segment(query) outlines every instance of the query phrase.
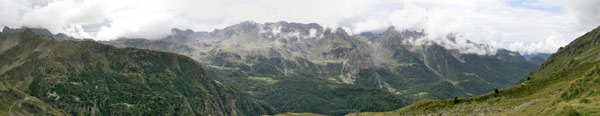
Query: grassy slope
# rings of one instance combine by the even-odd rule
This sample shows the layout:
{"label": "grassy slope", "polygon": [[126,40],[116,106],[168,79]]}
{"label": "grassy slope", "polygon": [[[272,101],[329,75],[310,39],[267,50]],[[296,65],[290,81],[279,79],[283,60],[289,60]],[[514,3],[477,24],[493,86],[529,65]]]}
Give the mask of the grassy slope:
{"label": "grassy slope", "polygon": [[289,113],[278,114],[273,116],[326,116],[324,115],[312,113],[291,113],[287,112]]}
{"label": "grassy slope", "polygon": [[553,55],[539,68],[522,82],[512,87],[500,90],[499,93],[491,92],[482,96],[466,98],[460,98],[456,101],[451,99],[445,100],[421,101],[398,110],[390,112],[372,112],[348,115],[399,115],[403,114],[414,115],[442,114],[457,115],[485,114],[490,115],[600,115],[600,91],[597,89],[600,88],[600,57],[600,27],[577,39],[565,47],[560,49]]}
{"label": "grassy slope", "polygon": [[246,75],[242,72],[235,70],[214,70],[208,70],[209,75],[215,76],[216,80],[226,83],[230,83],[234,86],[242,90],[247,92],[256,99],[262,100],[277,108],[280,113],[289,112],[308,112],[331,115],[343,115],[351,112],[362,111],[390,111],[407,105],[405,97],[401,97],[379,89],[362,87],[354,85],[340,84],[324,80],[295,77],[272,77],[268,76],[262,77],[255,77]]}
{"label": "grassy slope", "polygon": [[6,116],[9,115],[40,115],[57,116],[66,115],[66,112],[53,106],[46,103],[33,96],[31,96],[18,89],[14,88],[8,83],[0,82],[0,115]]}

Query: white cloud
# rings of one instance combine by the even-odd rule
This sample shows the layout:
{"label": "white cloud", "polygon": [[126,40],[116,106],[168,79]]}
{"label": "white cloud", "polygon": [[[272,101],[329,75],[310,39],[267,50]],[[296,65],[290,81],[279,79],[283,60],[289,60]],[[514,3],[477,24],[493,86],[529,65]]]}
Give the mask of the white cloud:
{"label": "white cloud", "polygon": [[523,42],[515,42],[508,44],[508,47],[506,47],[510,50],[517,51],[521,51],[519,52],[523,53],[527,54],[540,52],[545,53],[551,53],[556,51],[558,47],[559,48],[569,43],[568,42],[563,40],[555,40],[551,38],[549,38],[544,41],[535,42],[531,42],[527,44]]}
{"label": "white cloud", "polygon": [[[441,0],[400,0],[396,1],[382,0],[266,0],[0,0],[0,26],[4,25],[14,27],[26,26],[47,28],[54,33],[64,33],[77,37],[93,38],[99,40],[107,40],[123,37],[159,38],[169,34],[171,28],[192,29],[198,31],[210,31],[249,20],[261,23],[268,22],[285,21],[305,23],[317,23],[327,27],[335,29],[339,27],[353,34],[368,31],[380,31],[394,25],[399,31],[405,29],[418,31],[422,29],[429,34],[429,38],[443,38],[449,33],[456,33],[469,40],[494,46],[519,51],[523,53],[544,52],[553,52],[559,47],[599,25],[600,21],[600,1],[594,0],[530,0],[522,6],[507,3],[516,1],[512,0],[463,0],[459,1]],[[557,11],[548,10],[544,8],[557,8]]]}
{"label": "white cloud", "polygon": [[22,10],[25,9],[29,8],[26,1],[21,1],[13,0],[15,1],[4,0],[0,0],[0,16],[2,16],[2,18],[0,18],[0,25],[9,26],[19,26],[19,21],[22,16],[23,12],[26,12]]}

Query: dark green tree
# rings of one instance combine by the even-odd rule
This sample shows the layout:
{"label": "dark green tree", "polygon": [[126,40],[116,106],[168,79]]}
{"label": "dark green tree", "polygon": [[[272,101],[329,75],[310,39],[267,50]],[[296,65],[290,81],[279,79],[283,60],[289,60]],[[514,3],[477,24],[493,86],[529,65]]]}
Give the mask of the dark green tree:
{"label": "dark green tree", "polygon": [[494,90],[494,97],[497,97],[499,93],[499,91],[496,87]]}
{"label": "dark green tree", "polygon": [[455,96],[454,99],[454,103],[456,104],[460,102],[458,98],[458,97]]}

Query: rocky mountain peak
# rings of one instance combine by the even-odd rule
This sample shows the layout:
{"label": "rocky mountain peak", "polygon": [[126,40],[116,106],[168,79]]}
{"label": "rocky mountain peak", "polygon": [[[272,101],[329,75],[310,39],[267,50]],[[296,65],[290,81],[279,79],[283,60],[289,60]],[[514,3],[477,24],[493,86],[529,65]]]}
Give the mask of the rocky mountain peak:
{"label": "rocky mountain peak", "polygon": [[181,34],[187,35],[190,34],[194,33],[194,31],[190,29],[183,30],[178,28],[175,28],[171,29],[172,34],[176,35]]}
{"label": "rocky mountain peak", "polygon": [[5,33],[10,31],[12,30],[8,27],[8,26],[4,26],[3,29],[2,33],[3,32]]}
{"label": "rocky mountain peak", "polygon": [[4,27],[2,32],[5,33],[18,33],[22,30],[26,29],[31,31],[36,34],[44,36],[51,36],[55,34],[52,34],[49,30],[40,28],[31,28],[27,27],[15,28],[13,29],[9,27],[6,26]]}
{"label": "rocky mountain peak", "polygon": [[387,28],[383,33],[390,33],[397,32],[394,26],[391,26]]}

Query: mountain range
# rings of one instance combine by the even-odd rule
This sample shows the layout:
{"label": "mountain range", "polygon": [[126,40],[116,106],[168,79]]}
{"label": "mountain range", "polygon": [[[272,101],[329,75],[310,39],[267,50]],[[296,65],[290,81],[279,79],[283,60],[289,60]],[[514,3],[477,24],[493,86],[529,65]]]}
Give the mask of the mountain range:
{"label": "mountain range", "polygon": [[219,81],[240,89],[254,98],[270,104],[280,112],[311,112],[332,115],[339,115],[352,112],[379,111],[388,111],[422,99],[442,99],[473,96],[484,94],[499,88],[509,87],[519,82],[536,68],[536,64],[529,61],[518,53],[471,42],[451,33],[445,38],[429,38],[425,32],[402,30],[398,31],[393,26],[381,33],[364,33],[356,35],[347,34],[343,29],[325,28],[317,24],[288,23],[288,22],[261,23],[245,22],[209,32],[197,32],[190,30],[173,29],[172,34],[167,37],[158,39],[132,38],[122,38],[115,40],[101,42],[123,48],[128,47],[170,52],[188,56],[197,61],[204,63],[209,76]]}
{"label": "mountain range", "polygon": [[[137,38],[121,38],[109,41],[98,41],[70,37],[65,34],[52,34],[49,30],[32,28],[13,29],[5,27],[0,35],[0,92],[2,96],[0,107],[0,114],[7,115],[174,115],[259,115],[284,113],[288,115],[314,115],[310,113],[285,113],[292,112],[309,112],[330,115],[355,115],[358,111],[362,115],[401,115],[457,114],[455,115],[502,113],[533,113],[526,110],[516,112],[522,108],[540,110],[548,114],[594,114],[595,91],[583,86],[596,86],[595,63],[599,58],[595,45],[598,38],[597,29],[579,38],[553,55],[541,53],[521,55],[515,52],[468,41],[453,33],[441,38],[430,38],[426,32],[398,30],[392,27],[381,33],[364,33],[353,35],[347,33],[342,29],[325,28],[317,24],[288,23],[282,21],[262,24],[251,22],[245,22],[209,32],[197,32],[190,30],[172,29],[172,34],[164,38],[155,39]],[[540,98],[540,96],[558,96],[558,94],[546,94],[551,90],[561,93],[560,97]],[[551,101],[558,106],[537,103],[540,101]],[[560,87],[571,85],[566,91]],[[451,98],[455,99],[436,101]]]}

